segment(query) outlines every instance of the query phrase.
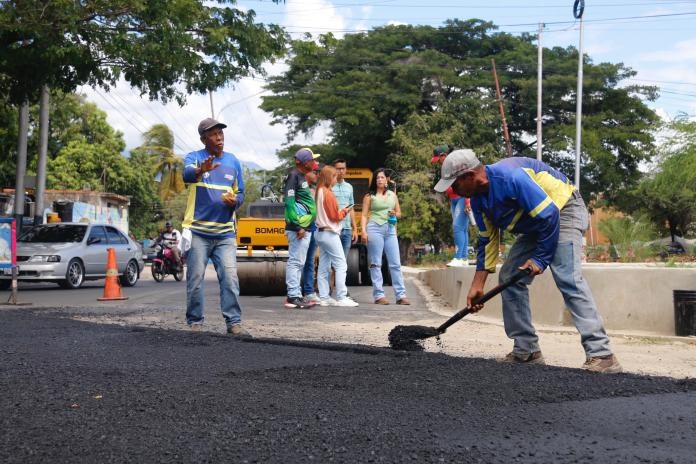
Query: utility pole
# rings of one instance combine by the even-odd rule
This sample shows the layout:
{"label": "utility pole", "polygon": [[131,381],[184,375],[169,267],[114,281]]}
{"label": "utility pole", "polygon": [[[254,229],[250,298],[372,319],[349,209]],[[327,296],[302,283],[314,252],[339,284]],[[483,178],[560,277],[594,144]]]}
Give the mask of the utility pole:
{"label": "utility pole", "polygon": [[506,144],[506,152],[508,157],[512,156],[512,150],[504,109],[498,80],[496,67],[494,59],[491,59],[492,65],[492,70],[494,79],[498,102],[502,120],[503,130],[504,139]]}
{"label": "utility pole", "polygon": [[582,113],[583,81],[583,16],[585,3],[584,0],[575,0],[573,8],[573,13],[575,18],[580,20],[579,49],[578,72],[576,107],[576,148],[575,171],[575,186],[578,191],[580,190],[580,169],[581,147]]}
{"label": "utility pole", "polygon": [[537,88],[537,155],[536,159],[540,161],[542,160],[542,75],[543,77],[542,69],[543,55],[542,38],[542,34],[544,23],[539,23],[538,32],[538,57]]}
{"label": "utility pole", "polygon": [[215,118],[215,115],[213,101],[213,92],[209,90],[210,107],[211,111],[211,118]]}
{"label": "utility pole", "polygon": [[19,121],[18,134],[17,157],[16,175],[14,204],[17,233],[21,233],[22,229],[25,203],[25,197],[24,176],[26,172],[27,150],[27,144],[29,117],[29,111],[28,104],[26,101],[19,107]]}
{"label": "utility pole", "polygon": [[36,202],[34,216],[34,225],[38,225],[42,224],[43,218],[43,213],[45,208],[44,199],[45,195],[46,173],[47,148],[48,136],[49,114],[49,100],[50,96],[48,86],[43,85],[40,100],[40,110],[39,121],[40,125],[39,144],[39,149],[37,166],[36,189]]}

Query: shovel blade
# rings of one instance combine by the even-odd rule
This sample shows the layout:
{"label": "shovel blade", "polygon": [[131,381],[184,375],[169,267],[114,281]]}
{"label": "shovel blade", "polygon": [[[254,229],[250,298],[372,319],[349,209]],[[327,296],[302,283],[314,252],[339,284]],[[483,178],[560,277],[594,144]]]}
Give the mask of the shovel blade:
{"label": "shovel blade", "polygon": [[441,335],[440,333],[435,327],[421,326],[420,325],[406,326],[400,325],[393,328],[390,332],[388,337],[390,345],[394,350],[413,351],[421,351],[425,348],[417,341]]}

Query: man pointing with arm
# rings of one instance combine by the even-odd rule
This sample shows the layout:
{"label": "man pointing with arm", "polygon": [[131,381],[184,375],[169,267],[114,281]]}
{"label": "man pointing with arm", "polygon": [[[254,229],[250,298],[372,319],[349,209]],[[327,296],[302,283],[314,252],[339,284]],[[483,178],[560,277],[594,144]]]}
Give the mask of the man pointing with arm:
{"label": "man pointing with arm", "polygon": [[[621,366],[610,350],[608,338],[588,285],[582,276],[580,257],[583,233],[588,228],[588,214],[581,195],[562,173],[539,161],[524,157],[512,157],[484,167],[472,150],[464,149],[451,152],[443,162],[441,179],[434,188],[441,193],[451,186],[457,194],[471,198],[471,205],[479,230],[476,271],[467,298],[467,305],[481,297],[488,274],[495,272],[500,241],[500,231],[505,230],[518,235],[500,272],[499,282],[504,282],[520,270],[528,268],[532,270],[531,276],[523,278],[502,292],[503,317],[506,333],[514,342],[513,350],[501,361],[513,363],[544,363],[533,323],[529,304],[528,285],[548,267],[581,336],[581,342],[586,354],[584,369],[596,372],[614,373],[621,371]],[[474,312],[480,310],[484,305],[473,305]]]}
{"label": "man pointing with arm", "polygon": [[242,327],[236,257],[236,219],[235,212],[241,205],[244,199],[244,186],[241,163],[232,153],[224,151],[224,129],[228,126],[210,117],[199,122],[198,132],[205,149],[189,153],[184,160],[183,180],[189,184],[187,206],[183,226],[192,232],[191,247],[187,256],[187,305],[186,320],[192,331],[200,331],[204,320],[204,282],[205,272],[209,259],[214,264],[220,287],[220,302],[222,314],[226,324],[228,333],[236,337],[249,337],[248,332]]}

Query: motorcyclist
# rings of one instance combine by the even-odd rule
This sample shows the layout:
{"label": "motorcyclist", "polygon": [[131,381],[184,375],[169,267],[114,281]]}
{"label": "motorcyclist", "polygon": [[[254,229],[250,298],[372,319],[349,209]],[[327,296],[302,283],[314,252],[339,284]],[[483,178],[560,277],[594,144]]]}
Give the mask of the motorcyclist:
{"label": "motorcyclist", "polygon": [[164,230],[160,235],[159,240],[162,244],[170,249],[176,265],[179,270],[183,270],[183,265],[180,254],[179,246],[182,241],[182,235],[178,230],[174,228],[171,221],[166,221]]}

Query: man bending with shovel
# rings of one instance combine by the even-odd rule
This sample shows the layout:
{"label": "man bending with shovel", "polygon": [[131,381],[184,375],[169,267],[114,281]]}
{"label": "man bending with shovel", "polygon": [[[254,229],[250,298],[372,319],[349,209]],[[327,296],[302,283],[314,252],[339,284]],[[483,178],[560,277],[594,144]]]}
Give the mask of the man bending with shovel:
{"label": "man bending with shovel", "polygon": [[500,230],[505,230],[518,235],[500,271],[499,282],[509,281],[521,269],[530,269],[529,274],[503,290],[501,294],[505,330],[508,337],[514,340],[513,351],[500,361],[511,363],[545,364],[532,321],[527,286],[548,267],[581,336],[581,342],[586,354],[586,361],[582,367],[590,371],[608,373],[620,372],[622,368],[610,349],[608,338],[588,285],[581,274],[581,260],[582,236],[588,225],[588,213],[580,194],[562,173],[540,161],[524,157],[510,157],[490,165],[483,165],[472,150],[462,149],[449,153],[442,166],[441,179],[435,186],[435,191],[444,192],[450,185],[458,195],[469,197],[479,231],[476,271],[467,298],[467,304],[473,312],[481,310],[484,305],[475,303],[482,295],[488,274],[495,272],[500,240]]}

